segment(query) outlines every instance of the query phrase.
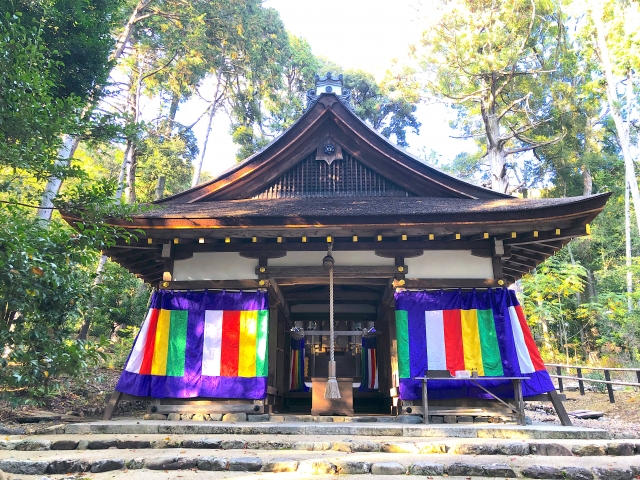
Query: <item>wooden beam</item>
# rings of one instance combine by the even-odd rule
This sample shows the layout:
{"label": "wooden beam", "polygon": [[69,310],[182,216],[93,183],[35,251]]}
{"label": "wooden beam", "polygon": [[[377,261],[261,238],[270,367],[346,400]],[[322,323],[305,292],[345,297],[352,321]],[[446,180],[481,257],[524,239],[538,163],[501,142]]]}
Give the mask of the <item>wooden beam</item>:
{"label": "wooden beam", "polygon": [[[334,278],[392,278],[399,272],[398,268],[403,268],[403,273],[408,273],[408,267],[405,265],[399,267],[393,266],[375,266],[371,267],[363,266],[344,266],[338,265],[334,267]],[[281,267],[267,266],[265,272],[268,278],[307,277],[315,277],[328,276],[328,272],[321,266],[285,267]],[[256,274],[262,273],[257,266]]]}
{"label": "wooden beam", "polygon": [[[338,301],[367,302],[377,302],[381,299],[381,294],[373,292],[347,292],[334,289],[334,300]],[[329,294],[327,290],[320,292],[303,292],[287,293],[286,298],[289,303],[300,303],[320,301],[326,302]]]}
{"label": "wooden beam", "polygon": [[520,244],[512,246],[512,248],[516,248],[519,250],[544,255],[547,257],[553,255],[559,248],[552,247],[542,244]]}
{"label": "wooden beam", "polygon": [[[278,283],[280,287],[289,286],[316,285],[328,285],[329,281],[328,276],[324,276],[320,277],[278,277]],[[386,278],[356,278],[338,277],[334,279],[334,285],[367,285],[386,286],[387,280]]]}
{"label": "wooden beam", "polygon": [[167,286],[162,286],[162,288],[170,290],[194,290],[217,289],[230,289],[232,290],[249,289],[268,288],[269,284],[269,280],[261,280],[265,283],[261,285],[259,280],[251,279],[246,280],[207,280],[185,281],[178,281],[166,282]]}
{"label": "wooden beam", "polygon": [[503,270],[506,272],[517,273],[520,277],[521,275],[529,273],[530,270],[524,267],[508,264],[505,263],[503,266]]}
{"label": "wooden beam", "polygon": [[[386,242],[364,241],[352,242],[350,237],[346,239],[334,239],[334,251],[360,251],[367,250],[380,252],[387,251],[397,252],[401,251],[432,250],[461,250],[486,249],[490,245],[489,241],[461,241],[450,242],[421,240],[393,241]],[[324,236],[320,241],[310,238],[308,242],[268,243],[253,243],[249,242],[229,243],[181,244],[173,245],[174,251],[213,252],[251,252],[258,257],[261,253],[256,253],[263,249],[270,255],[275,252],[288,251],[326,251],[327,245]]]}
{"label": "wooden beam", "polygon": [[276,281],[272,279],[269,283],[268,289],[277,300],[278,304],[284,309],[285,316],[289,317],[290,313],[290,309]]}
{"label": "wooden beam", "polygon": [[546,240],[554,240],[552,241],[570,239],[580,236],[583,236],[587,234],[585,225],[577,228],[559,229],[560,233],[557,233],[556,229],[549,231],[539,231],[537,237],[532,233],[518,235],[516,239],[505,238],[505,244],[515,245],[519,245],[544,242]]}
{"label": "wooden beam", "polygon": [[400,287],[408,289],[428,289],[451,288],[486,288],[499,286],[497,280],[491,278],[483,279],[453,279],[449,278],[431,279],[413,279],[409,278],[404,280],[405,284]]}

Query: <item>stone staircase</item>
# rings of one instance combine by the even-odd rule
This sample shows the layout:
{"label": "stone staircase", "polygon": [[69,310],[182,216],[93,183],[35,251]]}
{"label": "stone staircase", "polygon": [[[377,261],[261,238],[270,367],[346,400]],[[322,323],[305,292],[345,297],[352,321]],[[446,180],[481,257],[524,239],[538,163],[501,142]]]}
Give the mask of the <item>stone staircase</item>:
{"label": "stone staircase", "polygon": [[[225,478],[237,475],[245,478],[260,474],[260,478],[303,478],[310,476],[352,475],[356,477],[379,478],[404,474],[427,476],[517,478],[631,480],[640,476],[640,440],[556,439],[528,439],[522,429],[520,439],[465,438],[445,437],[434,438],[375,435],[310,435],[218,434],[214,435],[141,433],[85,433],[31,436],[9,436],[0,440],[0,469],[14,478],[69,478],[65,475],[90,473],[92,478],[168,478],[189,479],[199,471],[213,472],[207,476]],[[138,427],[146,426],[147,422],[138,422]]]}

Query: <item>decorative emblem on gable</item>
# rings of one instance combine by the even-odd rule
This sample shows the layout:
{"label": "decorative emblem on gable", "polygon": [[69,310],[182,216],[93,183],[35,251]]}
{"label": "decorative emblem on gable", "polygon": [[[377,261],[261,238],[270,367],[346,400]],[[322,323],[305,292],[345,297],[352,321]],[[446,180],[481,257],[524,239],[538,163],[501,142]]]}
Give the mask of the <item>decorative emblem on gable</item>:
{"label": "decorative emblem on gable", "polygon": [[316,150],[316,160],[322,160],[326,161],[330,165],[335,160],[342,160],[343,158],[342,148],[336,143],[332,137],[326,137],[324,141],[319,144]]}

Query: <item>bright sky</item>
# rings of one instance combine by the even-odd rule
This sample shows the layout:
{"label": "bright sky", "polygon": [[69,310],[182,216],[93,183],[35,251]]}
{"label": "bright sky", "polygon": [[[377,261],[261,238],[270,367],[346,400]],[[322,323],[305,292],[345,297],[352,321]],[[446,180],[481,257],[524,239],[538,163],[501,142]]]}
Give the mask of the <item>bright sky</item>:
{"label": "bright sky", "polygon": [[[346,68],[356,68],[368,71],[380,78],[391,65],[393,59],[403,60],[407,55],[410,43],[416,43],[422,30],[415,0],[326,0],[320,1],[300,0],[264,0],[264,6],[274,8],[279,12],[287,30],[307,39],[315,55],[326,57]],[[453,132],[448,125],[450,115],[444,107],[420,105],[417,113],[422,125],[419,136],[409,135],[407,139],[412,153],[417,154],[425,148],[427,153],[432,149],[439,153],[445,162],[451,160],[460,152],[473,150],[473,146],[467,142],[450,138]],[[215,117],[203,168],[216,176],[235,164],[235,153],[237,149],[230,138],[228,117],[223,113]],[[185,125],[202,112],[202,104],[194,101],[182,106],[177,120]],[[194,130],[201,147],[205,137],[206,121],[203,120]]]}

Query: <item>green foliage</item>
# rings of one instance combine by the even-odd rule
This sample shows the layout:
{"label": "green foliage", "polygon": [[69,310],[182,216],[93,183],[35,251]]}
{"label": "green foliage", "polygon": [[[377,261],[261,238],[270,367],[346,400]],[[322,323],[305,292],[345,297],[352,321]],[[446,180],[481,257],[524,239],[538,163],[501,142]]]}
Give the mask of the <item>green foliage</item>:
{"label": "green foliage", "polygon": [[0,128],[0,166],[15,172],[17,169],[30,171],[32,176],[44,178],[53,172],[64,174],[56,165],[61,132],[70,132],[78,128],[78,109],[80,105],[78,98],[72,96],[65,99],[56,96],[57,85],[55,79],[57,73],[63,66],[47,57],[48,51],[42,40],[42,32],[34,27],[25,26],[18,15],[11,15],[7,13],[0,20]]}
{"label": "green foliage", "polygon": [[20,15],[24,28],[36,28],[40,34],[40,46],[45,53],[48,61],[60,65],[54,72],[47,72],[52,85],[52,96],[62,99],[77,97],[86,102],[95,92],[96,86],[104,84],[111,68],[108,56],[114,44],[113,27],[120,21],[119,8],[125,1],[119,0],[0,0],[0,11],[12,15]]}

